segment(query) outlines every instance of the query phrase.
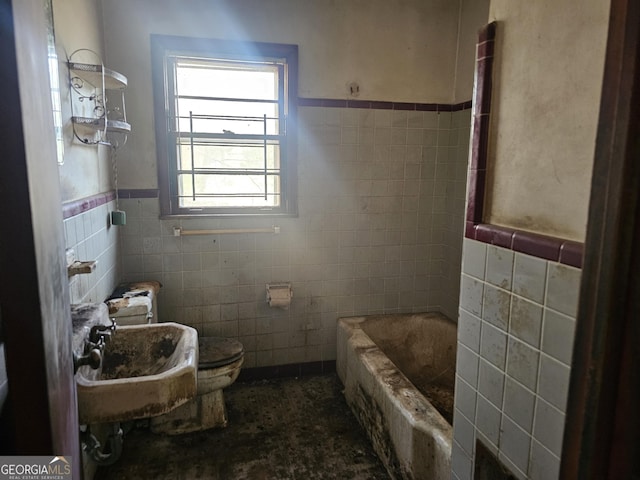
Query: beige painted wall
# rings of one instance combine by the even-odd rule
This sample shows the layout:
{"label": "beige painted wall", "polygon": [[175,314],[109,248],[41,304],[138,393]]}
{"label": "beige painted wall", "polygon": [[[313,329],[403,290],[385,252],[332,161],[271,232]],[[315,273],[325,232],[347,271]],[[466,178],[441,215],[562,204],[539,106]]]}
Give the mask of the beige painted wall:
{"label": "beige painted wall", "polygon": [[492,0],[489,18],[498,21],[494,94],[492,108],[488,202],[488,222],[580,241],[584,241],[604,62],[609,8],[609,1],[595,0],[541,0],[534,2],[515,2],[508,0]]}
{"label": "beige painted wall", "polygon": [[471,100],[473,87],[475,66],[475,54],[478,31],[480,28],[488,23],[488,17],[490,0],[460,0],[459,32],[458,43],[456,58],[456,68],[454,94],[453,103],[459,103]]}
{"label": "beige painted wall", "polygon": [[[52,0],[54,11],[54,25],[60,72],[62,111],[65,147],[64,164],[59,167],[62,201],[79,199],[111,190],[111,169],[107,149],[103,146],[90,146],[82,144],[74,138],[71,120],[71,109],[68,70],[66,66],[66,58],[77,49],[91,49],[103,57],[102,23],[99,0]],[[87,56],[84,61],[92,62],[93,56]]]}
{"label": "beige painted wall", "polygon": [[180,2],[169,0],[103,0],[104,26],[107,55],[110,65],[128,76],[127,108],[132,127],[132,135],[121,153],[123,174],[120,181],[122,188],[155,188],[157,184],[155,162],[155,150],[149,44],[149,33],[185,35],[299,44],[299,95],[303,97],[324,98],[348,98],[348,83],[357,80],[361,89],[359,99],[405,102],[452,103],[455,66],[459,3],[446,0],[339,0],[273,0],[266,2],[255,0],[191,0]]}

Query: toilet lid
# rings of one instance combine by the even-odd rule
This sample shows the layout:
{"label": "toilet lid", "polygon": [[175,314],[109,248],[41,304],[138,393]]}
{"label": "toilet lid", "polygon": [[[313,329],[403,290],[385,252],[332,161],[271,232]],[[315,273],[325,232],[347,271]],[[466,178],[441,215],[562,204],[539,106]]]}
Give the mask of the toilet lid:
{"label": "toilet lid", "polygon": [[239,342],[230,338],[214,337],[199,337],[199,360],[198,369],[214,368],[227,365],[236,361],[244,356],[244,350],[243,345]]}

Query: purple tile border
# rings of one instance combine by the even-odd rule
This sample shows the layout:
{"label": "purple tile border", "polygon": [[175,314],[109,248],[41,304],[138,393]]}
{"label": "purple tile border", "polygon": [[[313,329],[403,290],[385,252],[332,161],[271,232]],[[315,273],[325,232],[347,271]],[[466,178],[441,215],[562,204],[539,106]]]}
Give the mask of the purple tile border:
{"label": "purple tile border", "polygon": [[549,236],[491,224],[467,222],[467,226],[464,237],[486,243],[498,246],[529,255],[575,267],[582,268],[584,247],[582,243],[563,239],[558,237]]}
{"label": "purple tile border", "polygon": [[115,191],[108,192],[97,194],[92,196],[77,200],[66,202],[62,204],[63,218],[66,219],[80,214],[107,203],[115,199]]}
{"label": "purple tile border", "polygon": [[488,40],[495,40],[496,36],[496,22],[492,22],[487,24],[478,31],[478,44],[486,42]]}
{"label": "purple tile border", "polygon": [[159,189],[119,189],[118,194],[119,198],[123,199],[140,198],[159,198]]}
{"label": "purple tile border", "polygon": [[584,247],[583,243],[576,242],[570,241],[564,241],[560,248],[560,255],[559,262],[565,264],[580,268],[582,268],[583,257],[584,253]]}
{"label": "purple tile border", "polygon": [[[116,190],[108,192],[102,193],[81,199],[63,203],[62,207],[63,213],[63,218],[66,219],[80,214],[98,207],[111,201],[116,199]],[[118,196],[120,199],[127,198],[158,198],[159,194],[157,189],[118,189]]]}
{"label": "purple tile border", "polygon": [[474,88],[471,154],[468,178],[468,191],[465,231],[465,237],[482,242],[506,248],[540,258],[557,262],[582,269],[584,247],[582,243],[501,226],[483,223],[484,204],[490,123],[489,119],[491,102],[493,61],[496,23],[492,22],[481,29],[477,46],[476,75],[476,84]]}
{"label": "purple tile border", "polygon": [[349,108],[372,109],[378,109],[402,111],[423,111],[450,112],[459,111],[471,108],[472,104],[471,100],[456,104],[418,103],[354,100],[325,99],[309,98],[298,98],[298,106],[307,107],[326,107]]}
{"label": "purple tile border", "polygon": [[513,242],[512,249],[517,252],[526,253],[541,258],[554,261],[558,261],[560,256],[560,251],[563,240],[556,237],[545,236],[543,235],[516,230],[513,235]]}
{"label": "purple tile border", "polygon": [[486,243],[502,247],[512,249],[513,247],[513,238],[514,230],[507,228],[494,225],[482,224],[477,224],[474,229],[475,233],[474,239]]}

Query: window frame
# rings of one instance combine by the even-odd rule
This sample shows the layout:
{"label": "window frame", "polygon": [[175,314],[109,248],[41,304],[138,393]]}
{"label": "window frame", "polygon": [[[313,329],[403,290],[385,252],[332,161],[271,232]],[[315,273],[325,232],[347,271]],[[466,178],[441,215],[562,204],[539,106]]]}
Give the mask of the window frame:
{"label": "window frame", "polygon": [[[298,49],[296,45],[240,41],[151,34],[151,58],[158,180],[161,217],[234,217],[297,216],[297,133]],[[286,104],[286,110],[284,139],[280,145],[280,206],[271,208],[255,207],[238,207],[193,209],[180,207],[177,188],[178,176],[178,167],[171,149],[175,149],[176,142],[171,139],[170,131],[171,113],[169,89],[173,82],[168,71],[168,58],[175,55],[208,58],[224,57],[236,60],[283,59],[285,64],[284,75],[284,100]]]}

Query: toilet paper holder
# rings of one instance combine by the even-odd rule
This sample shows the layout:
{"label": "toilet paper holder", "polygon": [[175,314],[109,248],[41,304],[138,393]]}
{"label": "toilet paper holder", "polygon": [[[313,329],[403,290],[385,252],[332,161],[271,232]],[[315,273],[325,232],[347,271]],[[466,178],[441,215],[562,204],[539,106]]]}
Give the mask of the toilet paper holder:
{"label": "toilet paper holder", "polygon": [[266,301],[269,306],[288,309],[293,295],[293,291],[290,282],[276,282],[266,284]]}

